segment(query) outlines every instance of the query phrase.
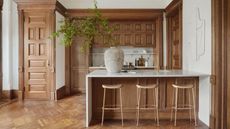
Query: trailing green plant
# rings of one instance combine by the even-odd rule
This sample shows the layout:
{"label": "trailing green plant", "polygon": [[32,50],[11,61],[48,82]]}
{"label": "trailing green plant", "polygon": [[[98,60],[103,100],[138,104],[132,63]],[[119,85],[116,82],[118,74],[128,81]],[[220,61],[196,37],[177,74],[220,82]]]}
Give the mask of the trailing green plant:
{"label": "trailing green plant", "polygon": [[63,45],[68,46],[72,45],[74,37],[78,36],[83,38],[83,45],[81,46],[81,50],[86,50],[86,49],[91,47],[95,37],[98,36],[104,36],[106,41],[104,41],[105,45],[109,46],[113,46],[117,44],[116,43],[112,36],[112,32],[114,31],[114,27],[110,26],[108,20],[102,16],[102,15],[98,9],[96,1],[94,1],[94,8],[91,13],[93,14],[92,16],[78,17],[65,18],[63,21],[60,21],[61,23],[60,29],[53,33],[52,36],[54,37],[58,37],[61,35],[63,35],[62,42]]}

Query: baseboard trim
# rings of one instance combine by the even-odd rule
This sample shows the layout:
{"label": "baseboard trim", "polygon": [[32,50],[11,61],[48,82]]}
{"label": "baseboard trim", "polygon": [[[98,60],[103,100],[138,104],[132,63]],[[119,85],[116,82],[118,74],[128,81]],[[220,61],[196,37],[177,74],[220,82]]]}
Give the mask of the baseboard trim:
{"label": "baseboard trim", "polygon": [[2,99],[17,99],[18,97],[18,90],[3,90],[2,93]]}
{"label": "baseboard trim", "polygon": [[200,120],[199,121],[200,123],[206,126],[206,128],[211,128],[209,126]]}
{"label": "baseboard trim", "polygon": [[66,86],[62,86],[61,88],[57,89],[56,94],[56,99],[58,100],[62,99],[66,97]]}

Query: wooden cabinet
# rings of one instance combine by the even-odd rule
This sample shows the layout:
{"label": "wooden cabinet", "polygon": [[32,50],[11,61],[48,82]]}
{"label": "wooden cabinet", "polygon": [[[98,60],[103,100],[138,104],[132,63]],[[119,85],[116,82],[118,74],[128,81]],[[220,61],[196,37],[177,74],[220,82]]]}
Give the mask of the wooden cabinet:
{"label": "wooden cabinet", "polygon": [[[108,78],[92,78],[92,110],[92,115],[93,119],[101,119],[101,110],[103,98],[103,91],[102,84],[123,84],[122,91],[122,99],[124,110],[123,108],[125,119],[132,119],[136,117],[137,92],[136,84],[156,84],[156,78]],[[173,89],[172,85],[176,79],[181,83],[190,84],[194,84],[196,88],[195,87],[196,101],[197,110],[199,106],[198,104],[199,100],[199,77],[189,78],[171,78],[165,77],[167,78],[159,78],[159,90],[158,88],[159,96],[159,109],[160,119],[170,119],[171,115],[171,111],[173,95]],[[106,94],[106,103],[109,105],[119,105],[119,92],[113,90],[109,90]],[[151,105],[153,102],[153,90],[142,90],[141,99],[141,103],[144,104]],[[183,90],[179,90],[178,99],[178,104],[189,104],[189,95],[187,91]],[[112,112],[107,112],[106,119],[120,119],[120,113],[115,111],[110,111]],[[142,110],[142,119],[153,119],[154,117],[153,112],[146,111]],[[189,119],[188,111],[178,110],[178,119]],[[197,112],[198,114],[198,109]]]}
{"label": "wooden cabinet", "polygon": [[85,77],[88,72],[88,68],[90,63],[89,62],[89,57],[90,57],[88,53],[90,52],[86,51],[84,52],[82,51],[81,50],[81,44],[83,43],[81,38],[76,37],[74,41],[76,43],[73,43],[70,49],[70,70],[70,78],[66,78],[69,79],[70,79],[70,92],[71,94],[78,93],[85,93]]}
{"label": "wooden cabinet", "polygon": [[[155,50],[156,46],[156,24],[155,20],[151,20],[153,21],[111,21],[111,27],[112,25],[115,29],[115,31],[113,33],[113,37],[118,46],[126,46],[145,47],[153,47]],[[102,37],[96,37],[94,47],[101,47],[106,46],[102,44],[106,44],[106,37]]]}
{"label": "wooden cabinet", "polygon": [[174,0],[166,9],[167,27],[167,68],[170,69],[182,69],[182,1],[180,0]]}

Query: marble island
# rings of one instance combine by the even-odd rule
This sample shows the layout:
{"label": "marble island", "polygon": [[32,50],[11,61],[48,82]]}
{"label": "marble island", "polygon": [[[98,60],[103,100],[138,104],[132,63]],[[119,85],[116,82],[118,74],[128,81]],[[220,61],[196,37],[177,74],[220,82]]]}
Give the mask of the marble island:
{"label": "marble island", "polygon": [[[172,85],[177,79],[183,83],[191,83],[195,85],[196,102],[198,106],[199,100],[199,79],[202,77],[207,77],[210,75],[190,71],[180,70],[132,70],[127,72],[113,73],[109,73],[105,70],[96,70],[86,75],[86,127],[88,127],[92,120],[98,121],[100,124],[101,116],[102,99],[103,93],[102,84],[123,84],[122,90],[123,96],[122,94],[124,113],[124,119],[135,119],[136,115],[136,109],[137,97],[136,84],[147,84],[145,85],[156,83],[156,79],[160,80],[159,81],[159,107],[160,119],[170,119],[170,110],[172,99],[173,92]],[[119,104],[119,96],[117,92],[112,91],[108,93],[107,100],[107,104],[113,105]],[[145,91],[142,95],[143,95],[142,102],[149,105],[152,101],[152,92]],[[105,119],[119,119],[120,115],[118,111],[106,112]],[[188,97],[185,90],[179,93],[179,102],[184,104],[188,103]],[[189,117],[186,113],[188,112],[178,111],[178,119],[189,119]],[[143,112],[142,119],[154,119],[153,115],[147,111]]]}
{"label": "marble island", "polygon": [[209,75],[205,74],[189,71],[181,70],[149,70],[132,70],[125,72],[113,73],[109,73],[105,70],[96,70],[86,75],[86,77],[118,77],[195,77],[207,76]]}

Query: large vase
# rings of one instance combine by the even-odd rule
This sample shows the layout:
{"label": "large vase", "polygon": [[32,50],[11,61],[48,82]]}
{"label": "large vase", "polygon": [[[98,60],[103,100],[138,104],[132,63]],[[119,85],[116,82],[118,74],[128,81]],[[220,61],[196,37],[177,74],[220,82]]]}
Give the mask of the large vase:
{"label": "large vase", "polygon": [[121,71],[123,66],[124,58],[124,54],[123,50],[117,47],[111,47],[105,51],[104,54],[104,58],[106,70],[111,73],[117,73]]}

